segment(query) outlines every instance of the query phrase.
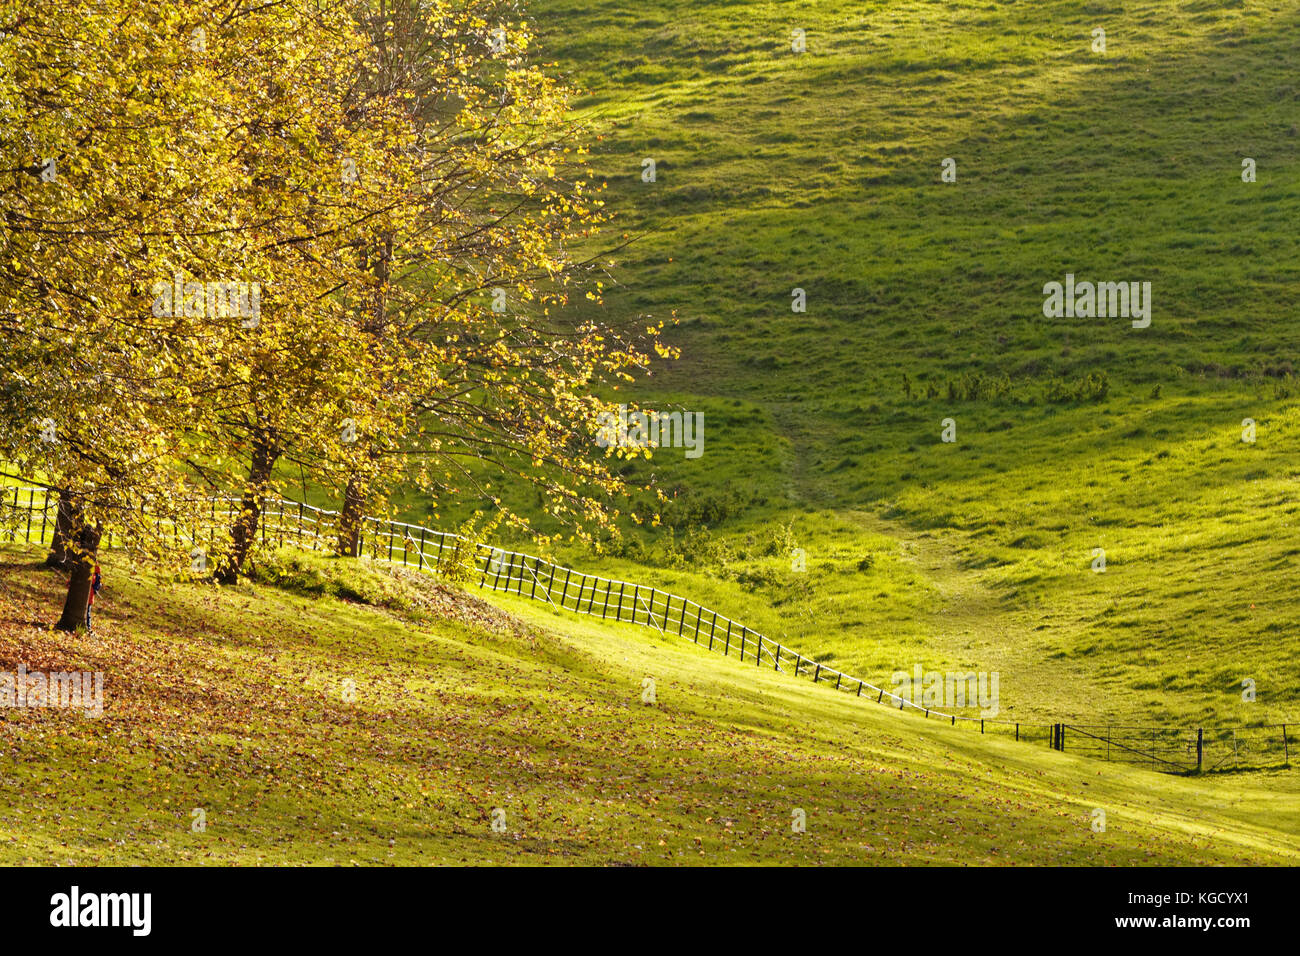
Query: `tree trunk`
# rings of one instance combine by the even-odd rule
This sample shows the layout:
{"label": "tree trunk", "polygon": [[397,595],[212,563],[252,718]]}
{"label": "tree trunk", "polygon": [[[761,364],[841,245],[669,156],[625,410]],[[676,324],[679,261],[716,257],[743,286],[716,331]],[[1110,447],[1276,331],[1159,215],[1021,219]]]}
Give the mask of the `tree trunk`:
{"label": "tree trunk", "polygon": [[62,615],[56,626],[59,630],[72,632],[85,626],[87,606],[89,602],[93,573],[102,532],[102,525],[88,526],[78,517],[72,532],[65,539],[68,545],[65,549],[66,559],[72,570]]}
{"label": "tree trunk", "polygon": [[374,255],[369,258],[370,269],[377,281],[373,291],[368,314],[363,316],[361,329],[372,334],[380,334],[387,327],[387,306],[388,286],[391,279],[391,267],[394,241],[392,232],[387,232],[383,236]]}
{"label": "tree trunk", "polygon": [[339,519],[339,537],[337,553],[341,556],[350,557],[359,557],[361,530],[366,502],[366,496],[361,476],[354,472],[349,478],[345,492],[343,504]]}
{"label": "tree trunk", "polygon": [[253,548],[273,468],[278,457],[278,453],[264,430],[259,430],[255,437],[248,481],[232,531],[232,544],[231,549],[219,566],[215,576],[220,583],[227,584],[236,583]]}
{"label": "tree trunk", "polygon": [[56,569],[67,569],[69,562],[68,543],[78,522],[80,509],[68,491],[60,490],[58,500],[56,518],[50,552],[45,562],[46,567]]}
{"label": "tree trunk", "polygon": [[[368,451],[363,465],[349,475],[339,520],[339,537],[336,554],[346,557],[359,557],[361,533],[368,497],[370,471],[365,467],[375,461],[376,453],[372,446]],[[387,293],[390,280],[393,251],[393,233],[385,233],[373,255],[368,256],[368,264],[377,280],[368,311],[362,315],[362,330],[374,336],[381,333],[387,326]]]}

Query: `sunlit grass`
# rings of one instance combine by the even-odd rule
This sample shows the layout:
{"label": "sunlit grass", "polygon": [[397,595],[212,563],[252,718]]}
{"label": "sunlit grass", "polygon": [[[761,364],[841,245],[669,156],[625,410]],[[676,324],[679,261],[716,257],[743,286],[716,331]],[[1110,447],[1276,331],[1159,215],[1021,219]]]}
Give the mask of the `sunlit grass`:
{"label": "sunlit grass", "polygon": [[[1296,863],[1296,776],[1288,773],[1193,779],[1167,776],[940,725],[635,629],[573,618],[518,599],[493,598],[522,621],[414,575],[394,578],[379,568],[306,556],[289,557],[282,588],[248,585],[232,589],[168,581],[105,558],[107,582],[95,638],[49,631],[60,581],[37,566],[34,549],[0,548],[0,667],[103,670],[106,712],[100,721],[57,711],[0,711],[0,858],[9,863],[362,864],[559,863],[620,864],[837,863],[929,864]],[[505,833],[491,831],[493,808],[505,809]],[[656,705],[641,702],[646,677],[655,680]],[[806,813],[807,833],[791,832],[795,809]],[[1096,809],[1106,811],[1106,832],[1091,829]],[[195,809],[206,813],[206,830],[194,831]]]}
{"label": "sunlit grass", "polygon": [[[878,682],[913,666],[1000,670],[1005,708],[1031,717],[1245,725],[1300,717],[1288,625],[1295,615],[1292,535],[1300,451],[1289,305],[1300,288],[1300,247],[1292,224],[1300,195],[1293,63],[1300,37],[1293,5],[1142,4],[1121,9],[1070,2],[1024,5],[829,2],[795,10],[783,5],[658,3],[632,17],[608,5],[551,0],[538,9],[546,49],[591,93],[583,108],[605,135],[596,158],[622,229],[639,238],[618,260],[608,313],[678,315],[683,358],[638,388],[639,399],[705,411],[706,455],[695,462],[664,449],[653,468],[709,533],[639,531],[639,543],[599,566],[687,594],[809,654]],[[1045,320],[1041,286],[1065,275],[1153,281],[1153,325],[1136,331],[1125,320]],[[1053,383],[1075,383],[1104,372],[1109,390],[1099,401],[1053,401]],[[974,375],[1010,383],[1003,398],[948,397]],[[807,551],[808,574],[790,573],[788,555],[769,553],[775,539]],[[796,57],[787,45],[793,27],[807,30],[809,53]],[[658,183],[640,182],[641,158],[657,158]],[[957,444],[939,442],[940,420],[957,420]],[[942,158],[957,159],[958,182],[939,182]],[[808,313],[791,313],[791,288],[807,290]],[[1241,159],[1258,160],[1259,182],[1241,182]],[[1091,30],[1107,30],[1107,54],[1091,52]],[[1241,442],[1242,419],[1257,421],[1256,443]],[[1105,549],[1106,573],[1091,571],[1095,548]],[[1258,700],[1242,701],[1244,679],[1256,682]]]}

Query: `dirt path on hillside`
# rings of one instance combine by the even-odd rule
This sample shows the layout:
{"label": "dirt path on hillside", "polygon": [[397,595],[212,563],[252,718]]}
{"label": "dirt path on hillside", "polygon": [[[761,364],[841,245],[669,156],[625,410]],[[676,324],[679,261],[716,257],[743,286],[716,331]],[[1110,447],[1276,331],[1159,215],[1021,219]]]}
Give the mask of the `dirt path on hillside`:
{"label": "dirt path on hillside", "polygon": [[965,670],[998,672],[1003,706],[999,718],[1049,723],[1062,719],[1098,723],[1124,713],[1123,703],[1102,694],[1086,667],[1062,654],[1059,635],[1051,623],[1057,607],[1024,607],[988,583],[986,572],[970,563],[970,550],[962,532],[943,529],[918,530],[867,511],[845,509],[808,479],[810,463],[821,450],[800,424],[797,405],[769,404],[773,420],[791,439],[792,451],[785,463],[785,478],[792,505],[826,509],[851,526],[866,532],[883,535],[897,542],[902,556],[933,587],[939,598],[921,623],[926,643],[916,649],[918,662],[946,660]]}
{"label": "dirt path on hillside", "polygon": [[1016,606],[987,584],[980,570],[963,565],[964,548],[961,533],[943,530],[917,531],[869,512],[840,512],[842,519],[866,532],[885,535],[898,542],[901,556],[933,586],[939,597],[924,623],[929,643],[935,654],[969,669],[998,672],[1003,703],[1000,719],[1032,721],[1097,718],[1103,710],[1084,671],[1054,649],[1052,630],[1041,612]]}

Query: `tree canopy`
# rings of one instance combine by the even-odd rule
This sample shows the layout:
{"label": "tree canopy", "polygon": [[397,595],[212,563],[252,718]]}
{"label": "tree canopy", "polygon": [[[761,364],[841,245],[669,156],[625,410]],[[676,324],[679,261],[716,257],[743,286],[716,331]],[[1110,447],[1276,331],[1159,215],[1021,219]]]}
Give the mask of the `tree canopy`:
{"label": "tree canopy", "polygon": [[586,133],[571,121],[568,90],[529,56],[533,37],[511,4],[479,0],[260,3],[123,0],[109,8],[90,0],[39,8],[0,0],[0,455],[10,474],[59,490],[67,505],[69,536],[82,578],[100,534],[110,534],[145,559],[174,562],[177,540],[163,531],[203,521],[209,495],[234,494],[241,503],[213,567],[226,581],[238,577],[250,551],[264,499],[278,490],[282,462],[338,491],[346,509],[380,508],[394,481],[415,480],[436,504],[490,467],[537,485],[547,513],[582,535],[615,518],[622,482],[596,448],[601,383],[627,378],[662,348],[656,323],[641,321],[631,334],[570,318],[564,308],[574,294],[599,296],[598,259],[583,256],[603,218],[600,200],[583,172]]}

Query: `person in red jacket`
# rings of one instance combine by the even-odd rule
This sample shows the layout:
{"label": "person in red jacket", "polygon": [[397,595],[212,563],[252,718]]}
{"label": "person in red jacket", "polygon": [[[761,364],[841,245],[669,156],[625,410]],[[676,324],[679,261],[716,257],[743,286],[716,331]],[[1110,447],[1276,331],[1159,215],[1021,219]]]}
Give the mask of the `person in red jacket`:
{"label": "person in red jacket", "polygon": [[86,628],[88,633],[92,630],[91,611],[96,595],[101,589],[102,585],[102,578],[100,568],[97,563],[94,568],[91,585],[88,595],[88,602],[86,612]]}

